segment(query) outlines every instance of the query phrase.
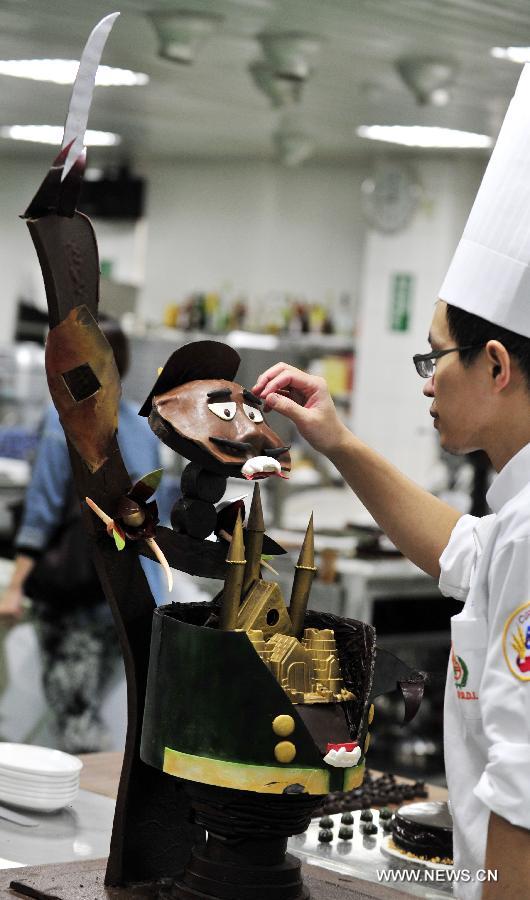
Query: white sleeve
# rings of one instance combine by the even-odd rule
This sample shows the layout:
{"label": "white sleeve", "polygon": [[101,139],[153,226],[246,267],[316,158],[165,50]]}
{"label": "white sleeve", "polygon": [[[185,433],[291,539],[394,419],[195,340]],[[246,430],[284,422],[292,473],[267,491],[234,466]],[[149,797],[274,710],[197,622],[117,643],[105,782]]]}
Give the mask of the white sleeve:
{"label": "white sleeve", "polygon": [[439,588],[442,594],[464,602],[468,594],[471,576],[477,557],[477,545],[475,539],[475,530],[481,519],[470,515],[463,515],[457,522],[451,534],[449,541],[440,558],[440,569]]}
{"label": "white sleeve", "polygon": [[479,691],[481,712],[488,750],[488,763],[473,793],[491,810],[515,825],[530,829],[530,568],[530,536],[509,544],[492,559],[489,575],[489,638],[484,670]]}

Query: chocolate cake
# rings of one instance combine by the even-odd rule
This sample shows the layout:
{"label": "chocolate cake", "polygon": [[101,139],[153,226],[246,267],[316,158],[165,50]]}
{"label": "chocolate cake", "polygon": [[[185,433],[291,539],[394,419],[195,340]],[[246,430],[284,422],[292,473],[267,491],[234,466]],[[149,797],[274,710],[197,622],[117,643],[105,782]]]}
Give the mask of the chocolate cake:
{"label": "chocolate cake", "polygon": [[444,801],[434,801],[407,804],[400,807],[396,812],[393,824],[392,835],[393,842],[397,849],[423,860],[452,864],[453,860],[453,840],[452,819],[448,804]]}

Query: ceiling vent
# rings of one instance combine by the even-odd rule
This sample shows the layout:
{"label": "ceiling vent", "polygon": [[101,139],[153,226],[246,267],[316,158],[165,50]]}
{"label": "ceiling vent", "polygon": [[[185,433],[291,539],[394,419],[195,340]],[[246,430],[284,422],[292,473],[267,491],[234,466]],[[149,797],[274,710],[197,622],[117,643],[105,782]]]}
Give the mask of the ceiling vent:
{"label": "ceiling vent", "polygon": [[249,67],[250,72],[255,84],[269,99],[275,108],[284,107],[300,101],[303,87],[314,70],[314,64],[321,47],[321,40],[313,35],[297,33],[270,33],[257,36],[263,52],[262,58],[252,63]]}
{"label": "ceiling vent", "polygon": [[307,81],[313,70],[313,62],[320,52],[321,44],[320,38],[307,34],[292,32],[286,33],[265,33],[257,36],[262,48],[264,58],[273,73],[280,78],[302,83]]}
{"label": "ceiling vent", "polygon": [[281,108],[300,101],[303,82],[285,79],[275,73],[267,62],[263,60],[258,60],[250,64],[249,70],[256,86],[268,97],[271,103],[274,108]]}
{"label": "ceiling vent", "polygon": [[312,156],[315,150],[315,146],[314,142],[305,132],[290,130],[284,128],[279,130],[273,134],[273,141],[277,157],[282,164],[292,168],[300,165]]}
{"label": "ceiling vent", "polygon": [[394,64],[403,81],[410,90],[419,105],[425,105],[444,106],[450,101],[450,89],[453,83],[456,72],[456,66],[451,60],[423,57],[407,57],[399,60]]}
{"label": "ceiling vent", "polygon": [[159,56],[177,63],[189,65],[194,62],[199,48],[219,27],[224,19],[221,15],[201,13],[193,11],[181,10],[176,12],[150,12],[146,14],[153,26],[157,35],[159,44]]}

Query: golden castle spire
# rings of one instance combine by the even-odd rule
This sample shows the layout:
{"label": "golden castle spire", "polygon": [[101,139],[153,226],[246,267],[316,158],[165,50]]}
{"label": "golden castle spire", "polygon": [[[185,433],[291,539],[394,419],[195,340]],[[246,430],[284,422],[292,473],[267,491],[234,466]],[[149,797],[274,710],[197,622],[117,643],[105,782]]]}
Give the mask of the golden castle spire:
{"label": "golden castle spire", "polygon": [[303,635],[305,615],[312,583],[317,568],[314,564],[314,539],[313,514],[311,514],[297,564],[292,589],[289,612],[295,637],[299,638]]}
{"label": "golden castle spire", "polygon": [[259,569],[264,531],[259,489],[256,485],[249,517],[246,562],[242,523],[238,513],[227,560],[227,574],[222,598],[219,628],[223,630],[239,630],[246,633],[254,649],[293,703],[315,704],[344,702],[354,696],[344,688],[333,629],[303,628],[312,580],[315,573],[313,519],[311,515],[296,567],[292,590],[290,616],[278,584],[261,579]]}
{"label": "golden castle spire", "polygon": [[247,535],[247,539],[246,552],[247,562],[244,575],[242,594],[245,597],[252,584],[260,578],[260,567],[263,542],[263,537],[265,530],[261,501],[259,484],[255,482],[253,496],[246,529]]}
{"label": "golden castle spire", "polygon": [[221,607],[219,627],[222,630],[235,630],[241,597],[242,587],[246,564],[242,522],[239,510],[234,528],[226,561],[228,566],[221,602]]}

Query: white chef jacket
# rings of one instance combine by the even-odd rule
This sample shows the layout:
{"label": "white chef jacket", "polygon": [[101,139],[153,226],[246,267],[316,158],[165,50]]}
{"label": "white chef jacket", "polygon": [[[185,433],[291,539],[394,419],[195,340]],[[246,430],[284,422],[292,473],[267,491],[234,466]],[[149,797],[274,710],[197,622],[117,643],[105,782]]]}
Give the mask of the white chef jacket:
{"label": "white chef jacket", "polygon": [[[504,467],[494,480],[487,494],[487,501],[494,513],[480,519],[466,514],[459,520],[441,557],[440,589],[443,594],[464,601],[463,611],[451,619],[452,650],[446,684],[444,715],[444,753],[450,800],[454,823],[455,868],[476,870],[484,867],[488,821],[491,810],[515,825],[530,829],[530,444],[526,444]],[[476,881],[454,885],[457,897],[475,900],[481,896],[482,884]]]}

